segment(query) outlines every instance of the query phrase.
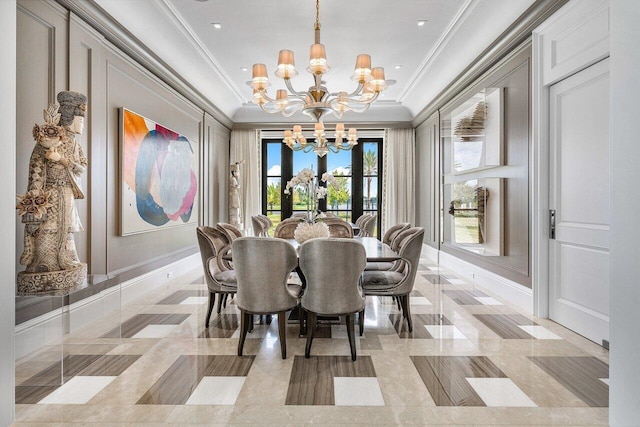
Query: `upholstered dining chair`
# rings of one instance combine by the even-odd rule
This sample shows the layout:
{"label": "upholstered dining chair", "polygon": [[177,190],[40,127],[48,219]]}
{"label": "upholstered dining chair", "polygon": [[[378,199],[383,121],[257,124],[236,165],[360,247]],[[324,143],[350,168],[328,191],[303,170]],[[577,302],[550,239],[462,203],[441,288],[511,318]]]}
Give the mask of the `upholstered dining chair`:
{"label": "upholstered dining chair", "polygon": [[325,218],[321,220],[327,225],[329,229],[330,237],[343,238],[353,238],[353,229],[350,224],[345,221],[341,219],[336,217],[337,218]]}
{"label": "upholstered dining chair", "polygon": [[241,312],[240,339],[238,345],[238,356],[242,355],[244,343],[248,332],[253,321],[253,315],[268,315],[278,313],[278,327],[281,351],[281,357],[286,360],[286,312],[296,307],[301,290],[301,286],[287,283],[289,274],[298,264],[296,252],[293,246],[287,242],[276,238],[242,237],[233,241],[232,249],[237,280],[237,290],[236,303]]}
{"label": "upholstered dining chair", "polygon": [[360,229],[358,236],[363,237],[373,237],[373,233],[377,222],[377,214],[374,214],[365,219],[361,222]]}
{"label": "upholstered dining chair", "polygon": [[215,226],[218,228],[224,233],[225,233],[231,242],[237,238],[242,237],[242,232],[235,226],[231,224],[227,223],[220,222]]}
{"label": "upholstered dining chair", "polygon": [[356,351],[354,331],[355,314],[364,310],[365,299],[360,284],[361,278],[366,262],[366,253],[363,245],[352,239],[318,238],[306,241],[299,248],[299,265],[306,281],[306,287],[301,298],[301,307],[308,312],[307,321],[307,339],[305,353],[306,358],[310,358],[310,352],[318,315],[346,316],[346,323],[351,352],[352,360],[356,361]]}
{"label": "upholstered dining chair", "polygon": [[266,227],[266,223],[257,215],[253,215],[252,217],[251,215],[252,226],[254,234],[254,236],[259,237],[269,237],[268,234],[268,230]]}
{"label": "upholstered dining chair", "polygon": [[[410,297],[414,284],[424,237],[424,228],[420,227],[414,227],[406,230],[396,237],[396,241],[398,241],[398,252],[401,258],[400,263],[400,267],[397,272],[393,270],[387,271],[364,271],[362,279],[362,286],[365,295],[386,296],[399,297],[403,316],[407,323],[409,332],[412,332],[412,325],[410,309]],[[364,310],[360,314],[359,320],[360,332],[362,335],[364,316]]]}
{"label": "upholstered dining chair", "polygon": [[[391,247],[395,251],[397,251],[398,247],[397,243],[395,241],[397,236],[403,231],[411,227],[409,223],[401,223],[391,227],[387,230],[383,236],[382,241],[384,243]],[[367,262],[367,265],[364,271],[381,270],[390,270],[394,268],[398,262]]]}
{"label": "upholstered dining chair", "polygon": [[368,219],[371,215],[367,213],[364,213],[356,219],[354,223],[355,225],[358,229],[356,233],[354,233],[358,236],[362,236],[361,231],[363,222]]}
{"label": "upholstered dining chair", "polygon": [[237,284],[235,271],[228,268],[223,261],[222,256],[226,253],[229,248],[231,243],[224,233],[217,228],[205,226],[199,226],[196,231],[203,265],[205,279],[209,292],[209,304],[208,311],[205,322],[205,326],[209,328],[209,322],[215,302],[216,294],[218,298],[217,314],[221,311],[223,299],[230,294],[235,294],[237,290]]}
{"label": "upholstered dining chair", "polygon": [[284,220],[277,225],[274,231],[274,237],[284,239],[290,239],[294,238],[294,232],[297,227],[300,223],[300,219],[292,217]]}
{"label": "upholstered dining chair", "polygon": [[258,214],[258,218],[263,222],[265,230],[265,237],[270,237],[269,231],[273,225],[272,221],[268,216],[263,214]]}

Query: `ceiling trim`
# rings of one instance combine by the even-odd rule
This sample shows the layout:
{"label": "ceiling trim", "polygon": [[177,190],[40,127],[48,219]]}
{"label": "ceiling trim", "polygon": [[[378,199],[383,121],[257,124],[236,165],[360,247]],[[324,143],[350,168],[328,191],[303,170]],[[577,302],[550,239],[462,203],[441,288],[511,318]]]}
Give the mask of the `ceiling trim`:
{"label": "ceiling trim", "polygon": [[92,1],[74,0],[54,0],[59,4],[75,14],[100,34],[109,42],[136,61],[153,74],[198,107],[211,115],[223,125],[230,129],[233,125],[233,121],[221,110],[185,79],[104,10]]}
{"label": "ceiling trim", "polygon": [[[385,129],[378,128],[374,129],[370,129],[364,130],[358,132],[358,139],[369,138],[384,138],[385,134]],[[260,130],[260,139],[283,139],[282,131],[283,132],[282,128],[277,130]],[[304,136],[308,139],[314,139],[313,129],[303,130]],[[326,129],[333,132],[335,128],[329,127]]]}
{"label": "ceiling trim", "polygon": [[247,101],[241,90],[233,83],[230,77],[211,53],[197,36],[186,23],[184,19],[172,5],[165,0],[161,0],[159,4],[165,7],[159,9],[169,18],[177,29],[180,30],[196,49],[207,61],[217,75],[224,83],[236,96],[241,104]]}
{"label": "ceiling trim", "polygon": [[[406,121],[395,121],[385,122],[375,121],[377,122],[361,123],[360,122],[351,124],[345,122],[345,128],[357,127],[359,135],[361,130],[392,129],[402,129],[413,128],[412,122]],[[233,130],[248,129],[257,129],[265,131],[273,130],[282,132],[285,129],[291,129],[292,125],[291,123],[284,123],[244,122],[234,124]],[[327,129],[333,129],[336,124],[327,124]],[[310,128],[314,123],[309,123]],[[278,137],[282,137],[281,133]],[[303,125],[304,128],[307,125]]]}
{"label": "ceiling trim", "polygon": [[411,92],[444,49],[451,39],[462,25],[478,3],[477,0],[467,0],[463,6],[459,10],[424,59],[410,78],[408,83],[396,98],[401,102],[405,100],[407,95]]}
{"label": "ceiling trim", "polygon": [[461,72],[426,106],[415,116],[412,123],[416,128],[425,121],[435,112],[490,69],[513,50],[530,38],[533,30],[570,0],[537,0],[493,42],[482,52]]}

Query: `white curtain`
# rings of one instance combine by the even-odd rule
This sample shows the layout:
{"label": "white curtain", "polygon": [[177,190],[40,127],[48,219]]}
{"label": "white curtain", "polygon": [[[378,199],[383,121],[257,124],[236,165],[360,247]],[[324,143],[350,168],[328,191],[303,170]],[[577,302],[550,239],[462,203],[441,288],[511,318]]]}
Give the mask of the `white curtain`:
{"label": "white curtain", "polygon": [[384,144],[383,189],[382,231],[398,223],[407,222],[415,225],[415,129],[387,129]]}
{"label": "white curtain", "polygon": [[242,213],[244,228],[247,229],[251,227],[251,216],[261,213],[261,151],[259,134],[259,130],[246,130],[232,130],[230,141],[230,165],[244,160],[244,164],[240,165],[240,185]]}

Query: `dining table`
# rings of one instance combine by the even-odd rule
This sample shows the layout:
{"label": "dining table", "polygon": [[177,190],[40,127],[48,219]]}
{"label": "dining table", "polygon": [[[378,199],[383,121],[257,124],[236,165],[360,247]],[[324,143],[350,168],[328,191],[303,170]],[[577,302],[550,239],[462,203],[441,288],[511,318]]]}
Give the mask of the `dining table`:
{"label": "dining table", "polygon": [[[357,236],[352,239],[357,241],[363,245],[365,249],[367,260],[367,262],[392,262],[401,259],[400,255],[392,249],[386,244],[374,237],[359,237]],[[285,239],[296,249],[296,253],[301,244],[294,239]]]}
{"label": "dining table", "polygon": [[[357,236],[352,238],[363,245],[366,253],[367,262],[391,262],[396,261],[402,258],[399,254],[392,249],[386,244],[374,237],[359,237]],[[300,323],[300,336],[306,336],[306,323],[303,319],[299,318],[299,310],[292,310],[289,317],[289,321]],[[306,284],[303,273],[299,267],[296,267],[296,272],[304,288]],[[294,239],[284,239],[288,242],[296,249],[296,253],[298,253],[298,248],[302,245]],[[228,251],[222,258],[232,262],[232,252]],[[319,320],[331,321],[336,319],[328,317],[319,316]]]}

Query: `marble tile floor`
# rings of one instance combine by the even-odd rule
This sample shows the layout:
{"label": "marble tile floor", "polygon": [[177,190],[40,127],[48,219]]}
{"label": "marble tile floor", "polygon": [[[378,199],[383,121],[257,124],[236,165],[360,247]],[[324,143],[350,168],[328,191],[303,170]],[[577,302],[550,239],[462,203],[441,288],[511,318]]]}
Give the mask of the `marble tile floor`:
{"label": "marble tile floor", "polygon": [[608,425],[608,351],[547,319],[535,319],[496,296],[424,258],[411,297],[413,332],[409,332],[395,302],[389,298],[368,297],[364,335],[357,338],[358,361],[351,362],[345,325],[328,322],[317,328],[310,360],[304,358],[305,339],[299,337],[297,320],[287,325],[287,360],[281,360],[276,321],[256,323],[245,344],[243,357],[237,357],[239,314],[233,300],[204,327],[208,295],[199,270],[173,280],[168,286],[149,294],[122,309],[117,318],[104,319],[65,336],[63,360],[56,345],[21,360],[16,367],[16,426],[93,425],[97,426],[336,425],[491,425],[526,426],[561,425]]}

